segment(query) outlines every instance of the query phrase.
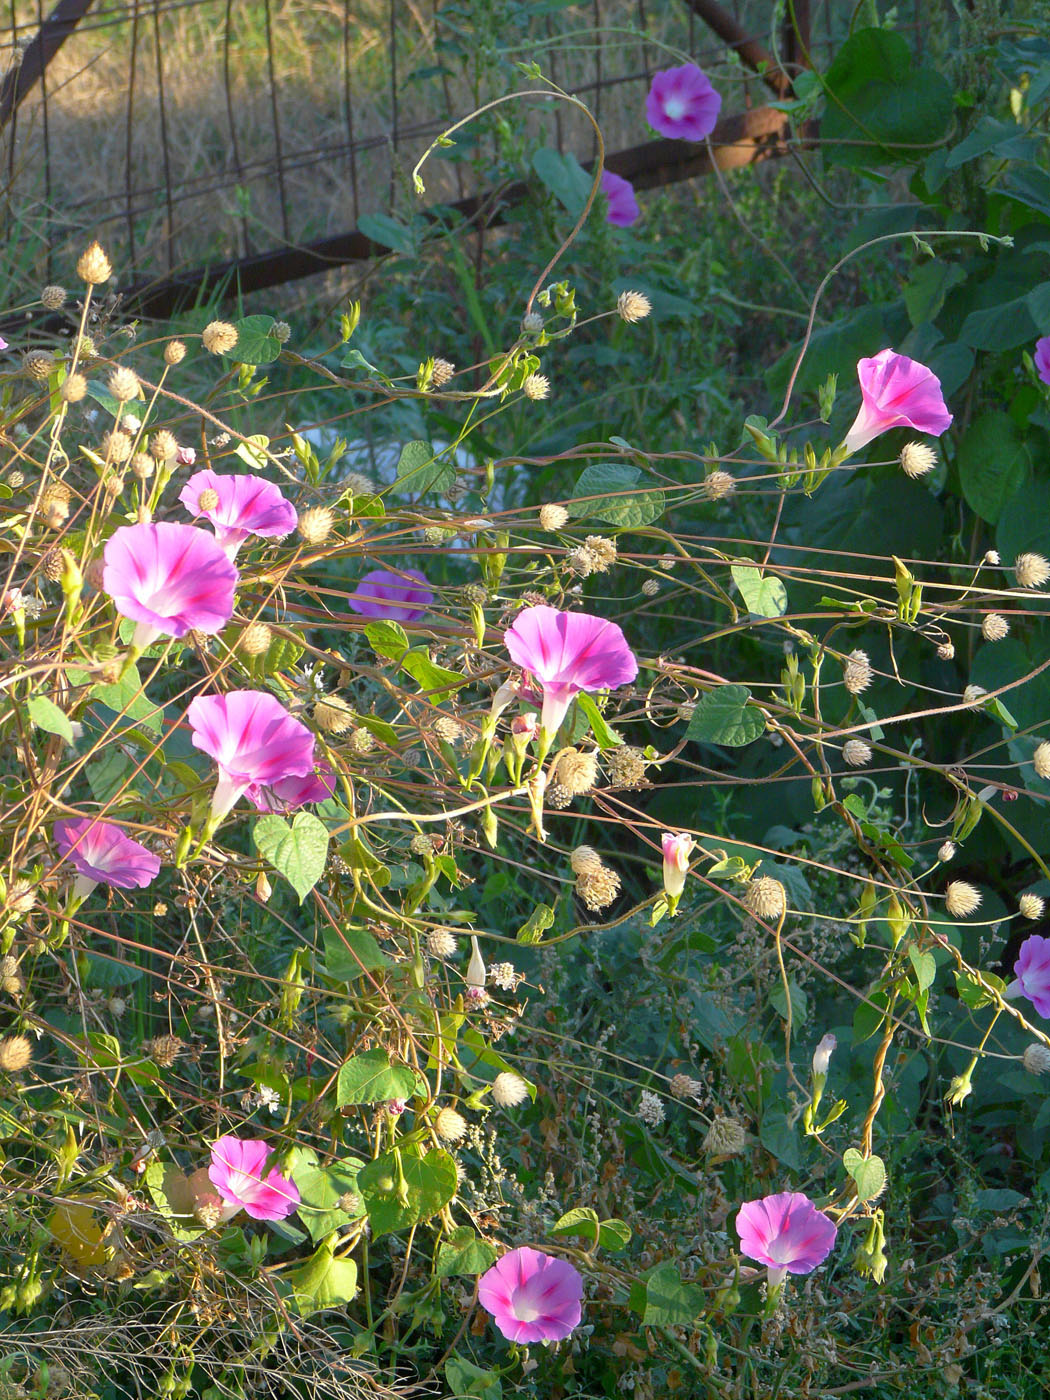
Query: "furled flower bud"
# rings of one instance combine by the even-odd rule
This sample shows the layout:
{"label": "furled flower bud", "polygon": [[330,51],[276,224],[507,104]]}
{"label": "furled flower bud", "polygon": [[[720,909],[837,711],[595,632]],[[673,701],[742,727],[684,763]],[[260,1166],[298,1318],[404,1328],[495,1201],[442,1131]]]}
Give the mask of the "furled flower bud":
{"label": "furled flower bud", "polygon": [[664,891],[673,910],[683,892],[689,867],[690,856],[696,845],[695,839],[689,834],[664,832],[661,839],[663,862],[662,870]]}
{"label": "furled flower bud", "polygon": [[471,934],[471,955],[465,978],[468,987],[484,988],[486,980],[486,968],[476,935]]}
{"label": "furled flower bud", "polygon": [[831,1056],[837,1046],[837,1038],[830,1032],[824,1035],[818,1044],[813,1055],[812,1066],[814,1075],[827,1075],[829,1068]]}

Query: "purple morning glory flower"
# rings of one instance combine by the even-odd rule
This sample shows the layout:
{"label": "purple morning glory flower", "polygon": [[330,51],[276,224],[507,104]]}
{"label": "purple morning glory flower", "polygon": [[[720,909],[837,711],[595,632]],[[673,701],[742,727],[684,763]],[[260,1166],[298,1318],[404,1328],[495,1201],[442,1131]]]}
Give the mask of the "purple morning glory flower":
{"label": "purple morning glory flower", "polygon": [[422,572],[406,567],[395,572],[381,569],[371,571],[360,579],[354,592],[348,595],[347,600],[351,608],[360,615],[384,620],[413,621],[423,616],[432,604],[435,596]]}

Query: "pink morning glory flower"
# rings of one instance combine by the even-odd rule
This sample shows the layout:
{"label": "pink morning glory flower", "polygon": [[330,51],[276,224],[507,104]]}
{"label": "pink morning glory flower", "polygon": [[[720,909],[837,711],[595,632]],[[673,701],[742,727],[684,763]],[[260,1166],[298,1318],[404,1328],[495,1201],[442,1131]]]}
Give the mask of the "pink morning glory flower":
{"label": "pink morning glory flower", "polygon": [[405,567],[395,572],[379,569],[371,571],[360,579],[354,592],[347,596],[347,601],[352,609],[363,616],[386,620],[413,621],[424,615],[435,599],[423,572]]}
{"label": "pink morning glory flower", "polygon": [[676,904],[684,888],[689,866],[689,857],[696,844],[694,838],[686,834],[664,832],[661,837],[663,860],[663,874],[664,890],[669,900]]}
{"label": "pink morning glory flower", "polygon": [[295,508],[283,495],[276,485],[259,476],[251,474],[219,475],[207,469],[193,474],[180,494],[179,500],[192,515],[205,517],[213,525],[216,539],[231,560],[251,534],[267,538],[282,538],[295,529],[298,518]]}
{"label": "pink morning glory flower", "polygon": [[274,1170],[264,1171],[273,1152],[264,1140],[240,1139],[230,1134],[218,1139],[212,1146],[208,1177],[222,1199],[235,1210],[242,1209],[251,1217],[258,1220],[279,1220],[291,1215],[300,1205],[300,1195],[295,1183]]}
{"label": "pink morning glory flower", "polygon": [[1012,997],[1022,995],[1030,1000],[1041,1017],[1050,1018],[1050,939],[1034,934],[1028,937],[1021,946],[1014,968],[1015,980],[1006,988],[1005,996]]}
{"label": "pink morning glory flower", "polygon": [[9,346],[8,342],[0,335],[0,351],[5,350],[10,347]]}
{"label": "pink morning glory flower", "polygon": [[220,771],[210,810],[213,823],[224,816],[250,787],[270,788],[286,779],[313,776],[315,735],[287,712],[273,696],[265,692],[242,690],[196,698],[187,709],[187,719],[192,732],[192,743],[215,760]]}
{"label": "pink morning glory flower", "polygon": [[512,660],[539,683],[543,692],[541,728],[551,738],[560,726],[574,695],[582,691],[608,690],[632,682],[638,674],[638,664],[618,625],[589,614],[562,612],[543,604],[523,610],[503,636]]}
{"label": "pink morning glory flower", "polygon": [[211,535],[193,526],[174,523],[144,523],[118,528],[104,547],[103,590],[112,598],[118,613],[137,622],[133,645],[141,649],[162,635],[180,638],[192,629],[216,634],[232,616],[238,572]]}
{"label": "pink morning glory flower", "polygon": [[323,801],[334,795],[336,788],[336,775],[328,765],[323,765],[319,770],[302,776],[296,775],[284,778],[269,786],[254,784],[245,789],[245,797],[257,810],[269,813],[284,813],[296,810],[304,805]]}
{"label": "pink morning glory flower", "polygon": [[480,1277],[477,1297],[504,1337],[510,1341],[524,1344],[565,1339],[580,1322],[582,1314],[583,1281],[579,1272],[568,1262],[528,1247],[520,1247],[505,1254]]}
{"label": "pink morning glory flower", "polygon": [[700,68],[692,62],[655,73],[646,101],[646,116],[649,124],[658,134],[673,139],[700,141],[710,134],[716,124],[722,101],[721,97]]}
{"label": "pink morning glory flower", "polygon": [[862,406],[843,443],[850,453],[857,451],[883,432],[896,427],[908,427],[937,437],[946,431],[953,419],[944,402],[940,382],[929,368],[888,348],[871,358],[859,360],[857,368],[862,397]]}
{"label": "pink morning glory flower", "polygon": [[836,1240],[837,1228],[833,1221],[800,1193],[787,1192],[772,1195],[743,1204],[734,1223],[741,1241],[741,1252],[747,1257],[768,1266],[768,1283],[776,1285],[782,1282],[787,1273],[804,1274],[811,1272],[828,1256]]}
{"label": "pink morning glory flower", "polygon": [[150,884],[160,871],[159,857],[126,835],[118,825],[102,820],[83,818],[56,821],[53,830],[55,842],[62,860],[68,860],[77,873],[73,892],[80,898],[85,897],[100,883],[124,889],[142,888]]}
{"label": "pink morning glory flower", "polygon": [[1034,363],[1038,376],[1044,384],[1050,385],[1050,336],[1045,336],[1037,339],[1034,356]]}
{"label": "pink morning glory flower", "polygon": [[603,169],[601,177],[601,188],[607,199],[606,219],[608,223],[620,227],[629,227],[639,218],[640,211],[633,187],[629,181],[609,170]]}

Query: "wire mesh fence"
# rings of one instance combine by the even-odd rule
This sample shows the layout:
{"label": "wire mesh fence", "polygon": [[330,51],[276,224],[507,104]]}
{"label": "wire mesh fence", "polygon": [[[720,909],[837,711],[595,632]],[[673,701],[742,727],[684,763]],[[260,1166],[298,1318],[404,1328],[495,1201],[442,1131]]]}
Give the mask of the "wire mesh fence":
{"label": "wire mesh fence", "polygon": [[[480,0],[133,0],[110,4],[65,0],[46,11],[42,0],[11,0],[0,40],[0,153],[5,164],[3,218],[11,272],[26,279],[50,277],[68,266],[89,235],[101,238],[127,281],[156,285],[208,266],[235,269],[269,251],[314,250],[316,266],[357,255],[341,236],[375,229],[375,216],[416,214],[422,205],[409,177],[413,163],[450,122],[510,92],[535,87],[516,64],[527,59],[592,110],[613,153],[649,138],[642,114],[651,73],[687,55],[718,72],[730,114],[763,104],[780,79],[806,58],[776,5],[754,3],[730,12],[706,0],[590,0],[590,4]],[[495,178],[520,179],[536,141],[593,160],[596,137],[585,115],[562,102],[535,98],[486,110],[427,164],[425,206],[471,199]],[[815,7],[813,31],[825,46],[835,25],[828,3]],[[279,257],[268,280],[281,280]]]}

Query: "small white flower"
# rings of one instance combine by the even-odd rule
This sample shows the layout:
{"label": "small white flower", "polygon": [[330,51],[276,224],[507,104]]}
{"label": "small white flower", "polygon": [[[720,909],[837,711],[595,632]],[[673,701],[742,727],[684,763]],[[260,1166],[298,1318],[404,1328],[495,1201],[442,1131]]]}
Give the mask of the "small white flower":
{"label": "small white flower", "polygon": [[662,1124],[665,1119],[665,1112],[663,1103],[657,1095],[648,1090],[642,1090],[638,1111],[638,1117],[649,1126],[656,1127]]}

